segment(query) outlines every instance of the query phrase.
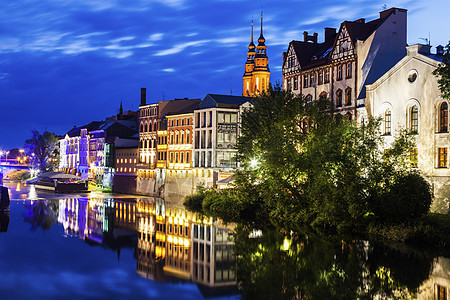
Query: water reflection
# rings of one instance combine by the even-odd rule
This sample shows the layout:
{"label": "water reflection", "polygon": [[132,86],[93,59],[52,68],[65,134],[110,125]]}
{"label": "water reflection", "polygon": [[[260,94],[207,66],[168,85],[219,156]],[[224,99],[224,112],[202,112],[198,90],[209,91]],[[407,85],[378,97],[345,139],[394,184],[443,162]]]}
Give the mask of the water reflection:
{"label": "water reflection", "polygon": [[[215,288],[220,288],[221,293],[235,293],[236,282],[234,269],[235,261],[233,250],[233,243],[230,233],[231,229],[218,222],[208,219],[199,218],[187,211],[179,207],[166,207],[164,199],[154,198],[130,199],[111,199],[80,198],[76,199],[64,199],[59,201],[57,221],[63,225],[67,237],[78,237],[88,243],[101,245],[116,250],[119,257],[121,247],[134,247],[137,264],[136,269],[137,275],[156,281],[192,281],[204,287],[203,293],[215,293]],[[44,209],[39,210],[28,210],[40,215],[48,216]],[[42,201],[42,207],[48,207],[46,201]]]}
{"label": "water reflection", "polygon": [[407,299],[411,298],[428,299],[438,299],[436,282],[430,274],[439,274],[446,279],[440,278],[440,290],[449,290],[450,267],[448,258],[436,258],[428,251],[403,245],[388,245],[363,241],[345,241],[329,237],[325,238],[304,235],[294,236],[286,236],[277,231],[267,232],[258,237],[253,237],[250,231],[239,228],[237,232],[235,250],[238,258],[237,269],[238,281],[241,287],[244,298],[301,299]]}

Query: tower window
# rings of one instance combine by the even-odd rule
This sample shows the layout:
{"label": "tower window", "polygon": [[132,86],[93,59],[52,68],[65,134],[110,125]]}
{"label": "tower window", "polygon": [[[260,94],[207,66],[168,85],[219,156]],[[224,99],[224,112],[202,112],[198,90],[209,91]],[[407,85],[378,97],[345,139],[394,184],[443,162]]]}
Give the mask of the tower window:
{"label": "tower window", "polygon": [[446,102],[444,102],[440,105],[439,112],[439,132],[448,132],[448,106]]}

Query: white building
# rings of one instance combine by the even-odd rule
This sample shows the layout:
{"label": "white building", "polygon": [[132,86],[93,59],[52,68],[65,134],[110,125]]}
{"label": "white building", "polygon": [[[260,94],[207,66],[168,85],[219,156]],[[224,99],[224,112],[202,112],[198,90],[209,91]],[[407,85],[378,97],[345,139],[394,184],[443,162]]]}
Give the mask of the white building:
{"label": "white building", "polygon": [[449,213],[450,187],[449,189],[450,173],[448,159],[448,151],[450,140],[448,117],[449,101],[442,98],[437,81],[437,77],[432,74],[442,59],[443,47],[439,46],[436,54],[430,54],[430,45],[412,45],[407,48],[407,55],[387,72],[372,84],[366,86],[367,93],[366,104],[367,114],[374,116],[381,116],[383,121],[381,130],[385,141],[385,148],[389,148],[398,130],[404,128],[416,136],[416,148],[412,149],[411,154],[412,167],[419,169],[422,174],[428,178],[432,186],[435,198],[431,210],[443,213]]}

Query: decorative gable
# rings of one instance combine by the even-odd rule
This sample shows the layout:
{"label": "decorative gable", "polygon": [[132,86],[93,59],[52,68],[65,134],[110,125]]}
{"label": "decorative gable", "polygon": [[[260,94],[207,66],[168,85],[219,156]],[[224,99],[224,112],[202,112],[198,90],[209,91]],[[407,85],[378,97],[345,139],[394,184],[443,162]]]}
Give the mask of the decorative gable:
{"label": "decorative gable", "polygon": [[290,44],[283,67],[283,73],[290,73],[295,71],[300,70],[300,66],[293,44]]}
{"label": "decorative gable", "polygon": [[344,58],[350,56],[354,55],[354,47],[347,29],[346,26],[342,26],[339,33],[335,43],[335,46],[332,53],[332,60],[336,60]]}

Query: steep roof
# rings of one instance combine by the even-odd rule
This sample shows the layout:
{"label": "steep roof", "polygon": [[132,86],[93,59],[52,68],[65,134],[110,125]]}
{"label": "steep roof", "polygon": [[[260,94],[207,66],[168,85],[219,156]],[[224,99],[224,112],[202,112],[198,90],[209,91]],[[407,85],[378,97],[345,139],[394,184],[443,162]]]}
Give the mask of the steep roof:
{"label": "steep roof", "polygon": [[229,95],[213,94],[207,94],[200,104],[199,109],[211,108],[215,107],[220,108],[218,107],[227,108],[239,108],[240,105],[246,102],[251,101],[255,98],[252,97],[238,96]]}
{"label": "steep roof", "polygon": [[330,54],[337,34],[336,33],[326,41],[322,43],[315,43],[300,41],[293,41],[289,44],[292,45],[300,65],[301,69],[308,69],[323,65],[328,63]]}

